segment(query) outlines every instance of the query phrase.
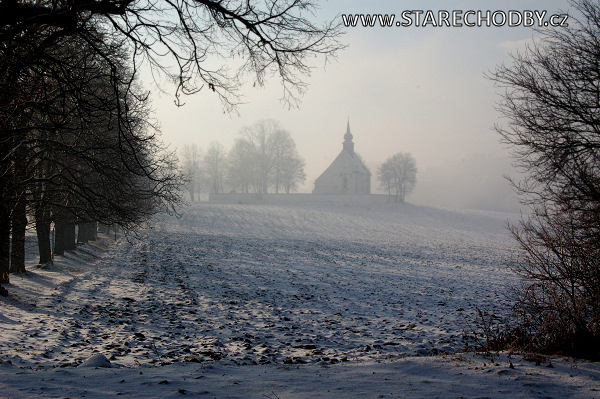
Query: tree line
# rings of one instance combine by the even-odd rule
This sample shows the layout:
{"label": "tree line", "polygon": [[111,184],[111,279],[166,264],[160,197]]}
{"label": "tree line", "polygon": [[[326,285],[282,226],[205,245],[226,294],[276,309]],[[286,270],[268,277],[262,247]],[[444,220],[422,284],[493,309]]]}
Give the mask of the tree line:
{"label": "tree line", "polygon": [[[149,122],[148,97],[139,87],[130,67],[126,61],[127,51],[121,44],[110,41],[98,32],[98,40],[92,44],[77,38],[64,38],[44,47],[34,61],[22,65],[23,43],[5,47],[0,63],[2,79],[0,128],[2,132],[2,205],[0,215],[2,255],[0,281],[8,282],[8,272],[24,273],[24,243],[27,224],[33,223],[37,234],[40,264],[50,263],[52,253],[61,254],[75,246],[75,224],[79,225],[79,242],[95,238],[96,223],[115,225],[128,229],[138,226],[151,215],[161,210],[166,210],[179,201],[178,191],[181,183],[174,156],[164,150],[156,139],[156,131]],[[35,31],[30,37],[33,46],[41,46],[46,36]],[[55,247],[51,248],[50,235],[51,224],[55,226]]]}
{"label": "tree line", "polygon": [[289,132],[281,127],[276,120],[263,120],[243,128],[229,151],[218,141],[212,141],[203,154],[196,144],[185,145],[181,151],[181,162],[190,199],[193,202],[202,189],[211,193],[231,192],[264,194],[270,192],[278,193],[282,192],[289,193],[297,190],[299,185],[307,179],[304,171],[305,161],[299,154],[294,140]]}
{"label": "tree line", "polygon": [[[10,272],[24,272],[24,243],[27,226],[34,225],[38,239],[41,265],[51,261],[52,254],[73,247],[75,224],[79,226],[80,241],[93,238],[97,224],[132,229],[141,225],[157,212],[172,211],[179,201],[183,180],[176,156],[164,148],[158,138],[158,131],[150,117],[149,95],[138,79],[142,65],[174,85],[176,103],[182,105],[181,96],[196,93],[205,88],[220,99],[226,111],[236,106],[243,77],[252,77],[256,85],[262,85],[267,74],[275,73],[284,86],[284,100],[293,105],[304,90],[303,78],[309,70],[308,59],[320,54],[327,56],[344,47],[338,41],[339,25],[329,21],[320,26],[311,21],[316,5],[311,1],[279,0],[264,2],[226,1],[135,2],[128,0],[87,1],[83,0],[0,1],[0,283],[8,283]],[[242,60],[231,70],[206,61],[233,59]],[[56,233],[55,247],[51,248],[49,233],[53,225]]]}

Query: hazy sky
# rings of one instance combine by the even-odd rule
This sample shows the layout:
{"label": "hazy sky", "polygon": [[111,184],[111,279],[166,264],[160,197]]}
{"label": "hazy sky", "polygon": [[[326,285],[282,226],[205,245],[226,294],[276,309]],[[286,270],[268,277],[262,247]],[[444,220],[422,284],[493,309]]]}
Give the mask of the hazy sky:
{"label": "hazy sky", "polygon": [[[212,140],[219,140],[228,150],[242,127],[267,118],[276,119],[296,140],[300,154],[305,158],[307,179],[300,192],[311,192],[315,180],[341,150],[348,116],[357,151],[375,176],[377,166],[388,157],[398,152],[411,152],[416,159],[419,170],[417,188],[408,201],[417,203],[461,207],[490,207],[477,202],[499,201],[496,191],[505,193],[509,190],[500,175],[510,172],[506,155],[493,128],[500,118],[494,107],[498,99],[497,89],[483,75],[502,62],[511,62],[508,54],[520,48],[536,34],[529,27],[411,27],[384,28],[358,27],[344,29],[346,33],[342,39],[348,46],[334,61],[324,65],[323,59],[316,59],[314,72],[306,79],[310,86],[298,109],[290,109],[280,102],[281,84],[273,77],[264,88],[245,87],[243,91],[245,104],[238,108],[239,114],[225,114],[217,97],[207,90],[185,99],[186,106],[177,109],[170,95],[155,96],[153,102],[157,118],[162,126],[163,140],[178,149],[187,143],[196,143],[204,150]],[[569,1],[377,1],[323,1],[319,19],[341,18],[341,14],[376,13],[396,14],[397,21],[404,10],[471,10],[477,11],[544,10],[551,14],[569,9]],[[378,185],[373,178],[373,190]]]}

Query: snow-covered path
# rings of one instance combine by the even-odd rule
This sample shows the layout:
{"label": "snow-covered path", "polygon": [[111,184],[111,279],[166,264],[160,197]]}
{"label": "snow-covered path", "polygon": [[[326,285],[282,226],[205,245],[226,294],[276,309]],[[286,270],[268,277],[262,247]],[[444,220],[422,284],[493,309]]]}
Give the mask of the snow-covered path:
{"label": "snow-covered path", "polygon": [[[454,353],[465,347],[464,332],[470,332],[477,308],[502,315],[504,295],[513,277],[507,266],[516,249],[503,226],[508,215],[486,213],[445,211],[408,205],[387,204],[338,208],[331,205],[263,206],[203,204],[185,209],[182,219],[163,218],[138,238],[118,241],[105,248],[86,246],[45,270],[34,270],[25,278],[13,277],[12,295],[2,303],[0,355],[4,371],[38,369],[37,373],[50,373],[53,367],[72,369],[94,354],[103,354],[115,365],[152,374],[146,366],[160,366],[185,376],[192,370],[179,367],[237,368],[254,376],[260,366],[266,372],[285,367],[352,367],[338,369],[343,373],[380,362],[400,361],[408,364],[407,356]],[[450,366],[456,360],[438,360]],[[110,244],[107,238],[94,246]]]}

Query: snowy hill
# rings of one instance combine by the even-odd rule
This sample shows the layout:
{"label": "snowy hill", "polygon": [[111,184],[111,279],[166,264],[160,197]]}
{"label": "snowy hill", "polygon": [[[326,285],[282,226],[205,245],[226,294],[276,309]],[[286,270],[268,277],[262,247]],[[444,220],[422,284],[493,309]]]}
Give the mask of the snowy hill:
{"label": "snowy hill", "polygon": [[334,204],[243,205],[200,203],[182,210],[182,218],[163,217],[139,237],[112,242],[107,238],[73,252],[48,269],[34,269],[22,278],[13,275],[9,298],[1,299],[0,396],[17,397],[111,396],[162,397],[192,394],[210,397],[375,397],[379,395],[424,396],[439,395],[470,396],[473,391],[485,396],[502,396],[520,389],[524,398],[541,393],[592,397],[598,367],[582,362],[575,373],[572,363],[555,358],[553,370],[513,358],[514,368],[508,368],[508,359],[497,361],[457,353],[466,346],[464,335],[472,328],[477,308],[503,317],[508,288],[515,279],[508,266],[518,252],[504,225],[515,215],[484,212],[460,212],[400,204],[358,204],[342,206]]}

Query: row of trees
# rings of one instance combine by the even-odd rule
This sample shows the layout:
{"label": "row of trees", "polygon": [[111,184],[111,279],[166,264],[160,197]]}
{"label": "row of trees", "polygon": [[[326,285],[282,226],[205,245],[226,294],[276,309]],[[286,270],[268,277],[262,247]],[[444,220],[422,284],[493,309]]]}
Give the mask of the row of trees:
{"label": "row of trees", "polygon": [[[49,229],[55,224],[58,243],[70,242],[75,222],[83,232],[93,228],[97,222],[131,228],[138,226],[156,212],[171,209],[178,201],[182,181],[175,156],[163,150],[150,123],[147,95],[137,83],[138,68],[144,65],[175,83],[176,99],[207,87],[221,99],[226,109],[235,105],[242,77],[252,74],[255,84],[263,85],[265,75],[273,72],[282,79],[285,99],[292,104],[305,87],[300,77],[310,70],[305,61],[317,54],[331,54],[343,47],[336,41],[340,28],[332,22],[317,27],[311,20],[315,6],[312,1],[276,0],[263,2],[223,1],[136,2],[128,0],[87,1],[83,0],[8,0],[0,2],[0,283],[9,283],[9,271],[24,271],[24,240],[26,227],[33,220],[38,234],[41,264],[50,260]],[[219,60],[238,58],[243,61],[233,69],[205,67],[213,56]]]}
{"label": "row of trees", "polygon": [[261,194],[269,191],[277,193],[285,191],[287,193],[297,190],[299,184],[303,183],[307,179],[304,171],[305,161],[298,153],[295,142],[288,131],[281,128],[277,121],[269,120],[262,120],[241,130],[240,135],[235,141],[228,153],[222,144],[214,140],[203,155],[196,145],[187,145],[183,147],[181,155],[183,170],[187,178],[187,188],[190,194],[190,199],[194,201],[196,193],[200,191],[200,186],[205,186],[212,194],[227,191],[246,193],[251,192]]}
{"label": "row of trees", "polygon": [[89,231],[97,222],[131,228],[139,225],[151,215],[178,202],[178,192],[181,181],[173,155],[163,151],[148,120],[147,96],[137,87],[131,68],[126,64],[127,50],[100,32],[95,32],[94,43],[76,38],[63,38],[48,45],[42,44],[53,29],[49,32],[32,31],[29,44],[41,52],[32,62],[24,63],[23,55],[28,49],[24,42],[8,43],[0,59],[0,68],[2,81],[0,127],[2,134],[2,173],[0,183],[2,187],[1,236],[0,282],[9,282],[9,272],[24,272],[24,244],[26,227],[30,219],[35,222],[41,264],[51,262],[50,228],[53,222],[56,228],[55,252],[59,254],[73,246],[75,223],[80,225],[81,241],[95,236]]}
{"label": "row of trees", "polygon": [[[147,97],[137,86],[130,67],[126,64],[127,50],[97,31],[97,41],[92,44],[82,40],[63,38],[44,48],[33,63],[23,65],[18,62],[23,50],[22,42],[6,48],[0,61],[2,80],[0,128],[2,132],[2,245],[1,282],[8,282],[8,272],[24,272],[24,248],[25,230],[30,219],[35,222],[41,264],[51,262],[50,230],[53,223],[56,228],[55,253],[59,254],[74,246],[75,223],[80,225],[80,241],[94,236],[93,232],[84,233],[98,222],[130,228],[138,226],[151,215],[178,202],[178,192],[181,181],[173,155],[163,151],[148,120]],[[33,34],[31,40],[40,43],[46,36]],[[9,249],[9,235],[13,245]]]}

